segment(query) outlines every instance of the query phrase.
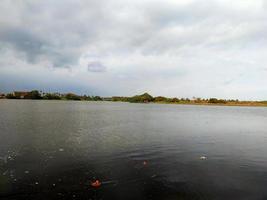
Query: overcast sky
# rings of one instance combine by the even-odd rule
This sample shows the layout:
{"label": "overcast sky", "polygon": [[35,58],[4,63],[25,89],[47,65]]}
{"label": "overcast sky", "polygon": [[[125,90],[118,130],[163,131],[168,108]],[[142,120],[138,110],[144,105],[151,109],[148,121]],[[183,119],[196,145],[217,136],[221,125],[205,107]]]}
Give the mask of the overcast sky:
{"label": "overcast sky", "polygon": [[207,97],[253,99],[267,99],[267,0],[127,0],[83,0],[48,0],[44,1],[32,0],[0,0],[0,92],[37,89],[47,91],[71,92],[105,96],[114,95],[134,95],[138,93],[148,92],[155,96],[159,95],[183,97]]}

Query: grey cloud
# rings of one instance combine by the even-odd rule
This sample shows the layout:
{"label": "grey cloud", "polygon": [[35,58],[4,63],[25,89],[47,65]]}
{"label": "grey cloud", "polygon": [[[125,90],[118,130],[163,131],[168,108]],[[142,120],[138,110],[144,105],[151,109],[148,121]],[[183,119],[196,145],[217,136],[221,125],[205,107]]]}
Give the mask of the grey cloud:
{"label": "grey cloud", "polygon": [[89,72],[105,72],[106,70],[105,64],[104,66],[101,62],[94,61],[96,62],[92,62],[88,63],[88,67],[87,68]]}
{"label": "grey cloud", "polygon": [[[81,55],[85,51],[95,51],[99,54],[113,54],[130,53],[138,51],[146,55],[177,52],[179,50],[189,46],[195,47],[204,46],[222,48],[241,44],[251,41],[259,40],[258,33],[263,31],[255,29],[254,24],[255,17],[261,17],[260,14],[254,16],[248,12],[231,10],[223,6],[217,1],[208,0],[200,3],[196,1],[183,5],[176,5],[167,1],[157,1],[153,4],[150,0],[143,3],[131,3],[127,1],[76,1],[69,0],[65,1],[47,1],[43,2],[37,1],[27,1],[23,4],[14,5],[19,11],[20,21],[9,19],[8,27],[1,27],[2,33],[0,40],[8,43],[19,51],[25,53],[29,62],[35,62],[42,58],[50,60],[53,66],[74,66],[78,61]],[[243,29],[238,33],[238,28],[245,22]]]}
{"label": "grey cloud", "polygon": [[[112,85],[118,77],[127,77],[121,80],[121,94],[128,94],[132,91],[142,87],[156,91],[156,87],[165,89],[173,85],[169,92],[185,94],[196,90],[199,94],[190,94],[186,96],[199,96],[207,91],[213,92],[205,87],[215,84],[222,87],[232,87],[238,85],[241,81],[231,79],[240,73],[253,71],[257,65],[263,68],[266,64],[266,42],[267,26],[266,1],[256,0],[247,1],[239,0],[232,1],[228,0],[138,0],[134,1],[128,0],[91,0],[87,1],[65,0],[55,0],[39,1],[34,0],[16,1],[2,0],[0,4],[0,56],[1,70],[5,70],[11,73],[15,69],[23,68],[23,74],[34,69],[40,73],[43,63],[50,65],[57,74],[66,73],[62,68],[66,67],[73,68],[69,73],[85,85],[90,84],[100,88],[99,81],[94,77],[97,73],[83,73],[85,68],[90,72],[107,72],[100,75],[106,78],[100,83],[104,85],[108,84],[115,90],[118,85]],[[256,75],[247,82],[257,85],[254,79]],[[8,62],[3,55],[8,55]],[[242,82],[246,82],[245,77]]]}
{"label": "grey cloud", "polygon": [[37,37],[29,32],[22,29],[15,28],[11,29],[12,28],[8,29],[0,30],[0,41],[4,44],[11,46],[13,48],[26,54],[27,60],[30,62],[34,62],[38,56],[44,53],[42,49],[43,44],[46,42],[42,40],[43,39]]}
{"label": "grey cloud", "polygon": [[46,59],[50,61],[54,67],[65,67],[68,65],[72,65],[77,63],[79,56],[72,48],[68,48],[60,47],[55,45],[41,34],[35,34],[28,30],[17,28],[8,29],[0,30],[0,40],[3,45],[7,48],[11,48],[19,53],[23,53],[27,61],[31,63],[37,63],[41,61],[42,59]]}
{"label": "grey cloud", "polygon": [[[43,2],[37,1],[25,1],[25,3],[18,3],[11,6],[7,3],[6,7],[4,4],[8,1],[4,1],[0,3],[4,5],[0,7],[0,22],[5,25],[0,26],[0,42],[6,46],[6,48],[11,48],[19,53],[23,53],[27,61],[31,63],[37,63],[43,59],[50,61],[52,66],[59,67],[73,66],[77,65],[79,59],[85,47],[92,44],[97,38],[96,32],[101,24],[101,18],[102,12],[100,9],[102,4],[96,3],[93,1],[80,2],[72,1],[60,1],[56,2],[52,1],[47,1]],[[6,17],[8,11],[1,9],[2,8],[8,7],[10,12],[14,11],[18,17]]]}

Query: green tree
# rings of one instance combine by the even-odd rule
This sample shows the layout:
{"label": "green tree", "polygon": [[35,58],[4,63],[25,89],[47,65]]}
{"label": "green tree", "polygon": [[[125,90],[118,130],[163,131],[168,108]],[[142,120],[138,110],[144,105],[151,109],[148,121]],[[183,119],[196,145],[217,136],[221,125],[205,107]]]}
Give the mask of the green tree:
{"label": "green tree", "polygon": [[43,98],[43,99],[52,100],[59,100],[62,98],[57,94],[46,93]]}
{"label": "green tree", "polygon": [[102,101],[103,99],[99,96],[93,96],[92,99],[94,101]]}
{"label": "green tree", "polygon": [[224,103],[222,104],[226,103],[226,100],[214,98],[210,98],[208,102],[209,103],[217,104],[222,103],[220,104]]}
{"label": "green tree", "polygon": [[42,99],[42,98],[38,90],[34,90],[30,92],[25,96],[25,99]]}
{"label": "green tree", "polygon": [[157,102],[166,102],[167,100],[167,98],[162,96],[157,96],[159,97],[155,97],[154,101]]}
{"label": "green tree", "polygon": [[66,99],[69,100],[81,100],[81,97],[75,94],[71,93],[67,93],[65,96]]}
{"label": "green tree", "polygon": [[134,97],[129,98],[129,102],[138,103],[146,103],[154,101],[154,98],[150,95],[147,93],[145,93],[141,95],[132,96]]}

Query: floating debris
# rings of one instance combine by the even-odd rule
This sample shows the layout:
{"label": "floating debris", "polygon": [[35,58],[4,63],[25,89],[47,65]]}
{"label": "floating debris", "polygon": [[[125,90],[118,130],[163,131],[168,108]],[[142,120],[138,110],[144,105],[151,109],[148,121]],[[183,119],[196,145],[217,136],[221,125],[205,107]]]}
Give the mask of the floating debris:
{"label": "floating debris", "polygon": [[8,170],[7,170],[1,174],[5,176],[8,172]]}
{"label": "floating debris", "polygon": [[97,188],[101,186],[101,182],[98,180],[94,180],[96,181],[91,182],[91,186],[95,188]]}
{"label": "floating debris", "polygon": [[103,181],[102,180],[101,185],[111,184],[116,185],[118,184],[118,181],[116,180],[111,180],[109,181]]}
{"label": "floating debris", "polygon": [[158,175],[155,174],[150,177],[153,178],[154,178]]}
{"label": "floating debris", "polygon": [[27,170],[23,172],[26,174],[29,174],[29,171]]}
{"label": "floating debris", "polygon": [[55,188],[56,184],[55,183],[52,184]]}
{"label": "floating debris", "polygon": [[202,160],[206,160],[208,158],[205,156],[200,156],[201,161]]}
{"label": "floating debris", "polygon": [[35,181],[35,185],[38,185],[40,183],[36,182]]}
{"label": "floating debris", "polygon": [[148,164],[147,161],[143,161],[143,165],[146,166]]}
{"label": "floating debris", "polygon": [[62,152],[65,150],[62,148],[60,148],[59,151]]}

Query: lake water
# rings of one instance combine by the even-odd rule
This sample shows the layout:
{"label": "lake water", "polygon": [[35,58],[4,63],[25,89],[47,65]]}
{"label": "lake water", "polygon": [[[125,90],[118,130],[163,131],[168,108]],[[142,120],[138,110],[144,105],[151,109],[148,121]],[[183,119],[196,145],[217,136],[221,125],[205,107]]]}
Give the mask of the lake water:
{"label": "lake water", "polygon": [[[254,199],[267,199],[267,108],[251,107],[196,106],[180,105],[140,104],[104,102],[46,101],[17,100],[0,100],[0,199],[115,199],[164,199],[168,200],[177,199]],[[92,188],[91,181],[98,179],[103,183],[99,188]]]}

